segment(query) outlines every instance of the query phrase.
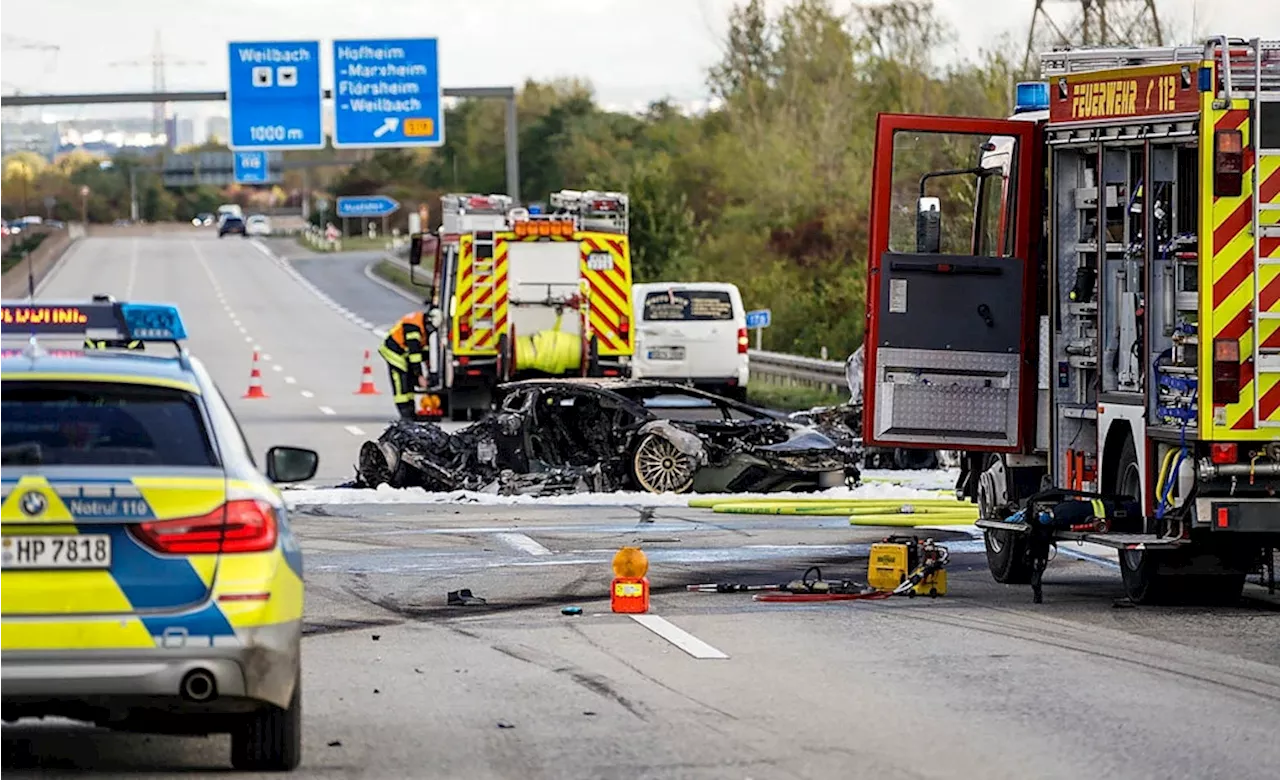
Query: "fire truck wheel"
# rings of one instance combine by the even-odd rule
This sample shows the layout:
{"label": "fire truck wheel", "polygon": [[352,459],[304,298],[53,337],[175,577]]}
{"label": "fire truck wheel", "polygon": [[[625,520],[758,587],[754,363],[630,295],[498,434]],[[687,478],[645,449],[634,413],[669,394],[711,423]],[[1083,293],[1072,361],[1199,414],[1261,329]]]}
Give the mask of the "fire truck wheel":
{"label": "fire truck wheel", "polygon": [[1032,567],[1027,555],[1027,546],[1025,535],[1011,531],[984,529],[984,538],[986,555],[990,572],[995,581],[1002,584],[1027,584],[1031,582]]}
{"label": "fire truck wheel", "polygon": [[1148,605],[1167,604],[1178,600],[1178,580],[1169,572],[1177,551],[1159,551],[1121,550],[1118,557],[1125,596],[1135,604]]}

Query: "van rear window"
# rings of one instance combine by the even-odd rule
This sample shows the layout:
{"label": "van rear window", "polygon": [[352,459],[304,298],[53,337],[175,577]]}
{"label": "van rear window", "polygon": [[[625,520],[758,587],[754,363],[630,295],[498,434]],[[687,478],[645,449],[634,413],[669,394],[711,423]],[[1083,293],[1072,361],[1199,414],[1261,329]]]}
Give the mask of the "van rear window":
{"label": "van rear window", "polygon": [[680,290],[676,289],[664,292],[652,292],[646,296],[644,304],[644,320],[649,321],[713,321],[732,320],[734,316],[732,301],[728,292],[713,291]]}
{"label": "van rear window", "polygon": [[0,458],[4,465],[78,465],[89,466],[134,465],[180,467],[216,466],[218,462],[194,396],[184,391],[160,387],[92,382],[19,382],[4,382],[0,407]]}

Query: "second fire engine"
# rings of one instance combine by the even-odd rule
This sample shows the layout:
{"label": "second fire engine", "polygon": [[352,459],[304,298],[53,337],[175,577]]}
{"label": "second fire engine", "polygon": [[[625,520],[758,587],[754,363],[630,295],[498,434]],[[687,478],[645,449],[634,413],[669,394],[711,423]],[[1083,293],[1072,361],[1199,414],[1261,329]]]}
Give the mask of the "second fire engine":
{"label": "second fire engine", "polygon": [[476,416],[490,406],[494,387],[499,383],[534,376],[626,376],[633,351],[628,195],[622,193],[563,190],[550,195],[548,214],[537,208],[520,208],[506,195],[448,194],[442,197],[442,217],[430,298],[441,313],[442,330],[432,342],[428,363],[433,368],[432,391],[441,394],[453,420]]}

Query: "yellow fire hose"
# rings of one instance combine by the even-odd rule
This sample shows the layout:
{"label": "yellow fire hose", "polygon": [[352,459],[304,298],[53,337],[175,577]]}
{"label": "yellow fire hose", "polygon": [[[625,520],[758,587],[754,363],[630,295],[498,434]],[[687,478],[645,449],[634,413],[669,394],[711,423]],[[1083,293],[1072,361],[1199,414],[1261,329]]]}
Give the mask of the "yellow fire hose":
{"label": "yellow fire hose", "polygon": [[781,498],[759,497],[725,497],[697,497],[689,499],[688,506],[695,508],[713,508],[719,505],[731,504],[735,505],[794,506],[871,506],[875,505],[896,506],[907,504],[918,506],[968,506],[967,502],[961,502],[951,498],[905,498],[901,497],[883,498],[855,498],[851,497],[835,498]]}
{"label": "yellow fire hose", "polygon": [[860,526],[882,526],[905,527],[932,526],[964,526],[973,525],[979,515],[975,512],[943,512],[935,514],[918,515],[914,514],[850,515],[850,524]]}
{"label": "yellow fire hose", "polygon": [[722,515],[806,515],[824,517],[837,517],[841,515],[874,515],[893,514],[897,515],[924,514],[935,515],[939,512],[967,511],[962,504],[953,502],[945,506],[918,505],[898,502],[900,503],[829,503],[810,506],[798,505],[774,505],[768,503],[719,503],[712,507],[712,511]]}
{"label": "yellow fire hose", "polygon": [[915,526],[970,525],[978,519],[978,509],[974,504],[948,499],[929,498],[913,499],[888,499],[822,498],[781,500],[764,497],[760,498],[734,499],[701,497],[688,500],[691,507],[711,508],[715,513],[808,516],[848,516],[851,525],[909,527]]}
{"label": "yellow fire hose", "polygon": [[540,331],[530,336],[517,336],[515,363],[516,370],[533,370],[555,375],[561,374],[581,368],[581,336],[560,331],[562,314],[557,314],[553,329]]}

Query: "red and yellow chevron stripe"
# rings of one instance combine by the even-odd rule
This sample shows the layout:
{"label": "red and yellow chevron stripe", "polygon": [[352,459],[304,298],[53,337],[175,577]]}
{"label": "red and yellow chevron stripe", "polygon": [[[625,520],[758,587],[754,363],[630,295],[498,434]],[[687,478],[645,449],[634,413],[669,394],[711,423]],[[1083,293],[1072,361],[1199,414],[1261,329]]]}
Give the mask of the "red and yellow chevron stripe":
{"label": "red and yellow chevron stripe", "polygon": [[[1253,357],[1255,339],[1260,339],[1262,347],[1280,348],[1280,320],[1262,319],[1258,334],[1252,328],[1256,291],[1260,312],[1280,312],[1280,266],[1265,266],[1255,275],[1253,220],[1253,178],[1259,177],[1262,203],[1280,203],[1280,160],[1265,157],[1259,164],[1251,146],[1251,117],[1248,100],[1237,100],[1227,109],[1213,109],[1213,94],[1202,94],[1205,121],[1201,125],[1201,160],[1205,205],[1202,211],[1200,238],[1200,278],[1202,326],[1200,330],[1200,374],[1201,398],[1199,427],[1203,440],[1267,440],[1276,438],[1275,424],[1280,424],[1280,373],[1256,372]],[[1242,193],[1239,197],[1214,197],[1213,188],[1215,130],[1241,129],[1245,142]],[[1233,339],[1239,341],[1241,382],[1239,402],[1230,404],[1215,404],[1211,398],[1214,340]],[[1262,258],[1280,258],[1280,239],[1263,239],[1259,244]],[[1263,211],[1263,223],[1280,222],[1280,212]]]}
{"label": "red and yellow chevron stripe", "polygon": [[[454,355],[483,355],[496,354],[500,334],[505,332],[507,316],[507,253],[505,242],[499,238],[495,243],[492,265],[492,284],[484,284],[478,269],[485,262],[475,257],[474,234],[465,234],[460,237],[456,287],[457,304],[451,326],[451,337]],[[464,325],[468,326],[467,337],[463,339]]]}
{"label": "red and yellow chevron stripe", "polygon": [[[598,338],[599,354],[608,356],[631,355],[634,351],[634,330],[632,321],[631,274],[628,236],[597,232],[582,232],[575,234],[581,246],[581,275],[588,282],[591,330]],[[607,253],[611,262],[602,263],[593,261],[592,254],[601,257]]]}

